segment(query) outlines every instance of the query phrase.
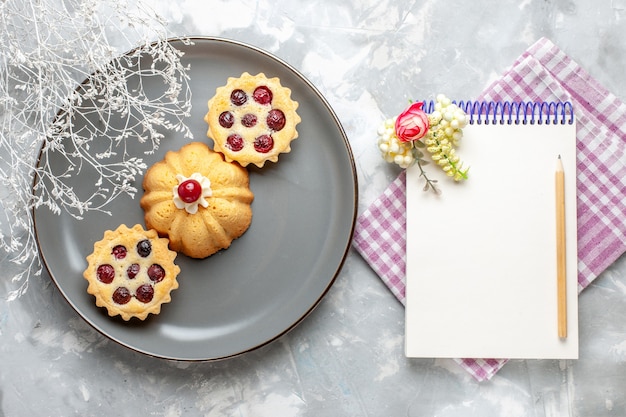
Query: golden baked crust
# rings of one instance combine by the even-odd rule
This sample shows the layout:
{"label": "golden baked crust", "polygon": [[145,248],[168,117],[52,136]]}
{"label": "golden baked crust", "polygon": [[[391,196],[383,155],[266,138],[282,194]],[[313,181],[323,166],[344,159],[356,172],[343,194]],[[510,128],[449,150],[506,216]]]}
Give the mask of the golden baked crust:
{"label": "golden baked crust", "polygon": [[[194,258],[205,258],[222,249],[228,248],[233,240],[241,236],[251,224],[252,214],[251,206],[254,196],[249,187],[249,176],[247,170],[238,164],[224,161],[223,155],[213,151],[205,144],[198,142],[193,142],[184,146],[178,151],[168,151],[164,159],[151,166],[146,172],[143,182],[145,192],[140,201],[141,206],[145,212],[146,227],[154,229],[161,235],[169,238],[171,249]],[[211,195],[206,198],[206,207],[197,204],[197,212],[192,214],[184,208],[178,208],[174,201],[175,191],[180,184],[179,175],[188,179],[195,173],[210,180],[210,189]]]}
{"label": "golden baked crust", "polygon": [[159,238],[156,231],[144,229],[138,224],[129,229],[126,225],[121,225],[114,231],[109,230],[105,231],[103,239],[95,243],[93,252],[87,257],[88,265],[82,276],[89,282],[87,292],[95,296],[97,306],[106,308],[110,317],[119,315],[127,321],[134,317],[143,320],[150,314],[160,314],[162,304],[171,302],[170,292],[178,288],[177,276],[181,269],[173,263],[178,254],[168,249],[168,239]]}
{"label": "golden baked crust", "polygon": [[[262,73],[253,76],[245,71],[239,78],[229,77],[225,86],[217,88],[216,93],[208,102],[208,112],[204,117],[209,126],[207,136],[213,140],[215,151],[222,153],[227,161],[236,161],[244,167],[251,163],[261,167],[268,161],[277,162],[279,153],[289,153],[291,149],[290,142],[299,136],[295,126],[302,120],[297,113],[298,103],[291,99],[291,90],[281,85],[279,78],[268,78]],[[234,92],[244,92],[238,100],[230,98]],[[220,121],[220,115],[228,115],[230,122]],[[265,89],[265,94],[256,95],[257,88]],[[233,140],[233,135],[238,135],[239,139]]]}

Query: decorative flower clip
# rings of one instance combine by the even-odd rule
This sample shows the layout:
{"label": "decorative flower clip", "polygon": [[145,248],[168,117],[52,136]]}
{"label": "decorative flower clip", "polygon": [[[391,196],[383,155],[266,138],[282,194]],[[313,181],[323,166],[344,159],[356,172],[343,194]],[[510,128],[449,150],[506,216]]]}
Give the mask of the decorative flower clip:
{"label": "decorative flower clip", "polygon": [[420,171],[426,182],[424,188],[425,192],[430,189],[437,193],[441,192],[437,187],[437,180],[430,179],[426,174],[424,167],[429,161],[424,160],[424,148],[430,155],[431,160],[444,170],[447,175],[457,181],[467,180],[469,168],[464,167],[458,156],[455,149],[459,144],[463,134],[462,129],[468,124],[468,118],[465,112],[441,93],[436,99],[433,112],[428,114],[423,110],[424,102],[412,103],[401,113],[396,117],[385,120],[378,129],[378,146],[384,159],[390,163],[394,163],[405,169],[415,164],[419,166]]}

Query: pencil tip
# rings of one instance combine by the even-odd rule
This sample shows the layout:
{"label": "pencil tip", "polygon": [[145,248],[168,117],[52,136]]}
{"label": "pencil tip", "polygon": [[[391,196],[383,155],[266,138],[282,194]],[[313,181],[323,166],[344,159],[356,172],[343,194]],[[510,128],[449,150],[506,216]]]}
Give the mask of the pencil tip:
{"label": "pencil tip", "polygon": [[561,159],[561,155],[559,153],[558,158],[559,159]]}

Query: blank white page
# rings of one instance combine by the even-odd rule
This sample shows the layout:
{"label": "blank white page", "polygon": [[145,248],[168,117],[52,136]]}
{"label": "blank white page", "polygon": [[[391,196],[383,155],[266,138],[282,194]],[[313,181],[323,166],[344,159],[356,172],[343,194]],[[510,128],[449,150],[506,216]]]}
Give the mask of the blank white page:
{"label": "blank white page", "polygon": [[[432,163],[425,167],[428,175],[439,180],[440,196],[423,189],[424,182],[416,165],[407,170],[406,355],[412,357],[567,359],[578,358],[576,195],[576,124],[495,125],[473,124],[466,127],[457,153],[470,168],[468,180],[456,184]],[[560,154],[565,170],[568,338],[561,340],[557,332],[555,169]]]}

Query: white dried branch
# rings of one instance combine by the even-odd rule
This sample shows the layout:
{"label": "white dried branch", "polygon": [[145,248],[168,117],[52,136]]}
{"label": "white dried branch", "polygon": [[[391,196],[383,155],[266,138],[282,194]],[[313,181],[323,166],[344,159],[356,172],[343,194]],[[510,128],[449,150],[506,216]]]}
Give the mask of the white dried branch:
{"label": "white dried branch", "polygon": [[[12,279],[19,287],[9,294],[9,300],[19,297],[28,287],[28,277],[40,272],[41,268],[34,234],[32,209],[46,207],[56,213],[67,213],[80,219],[88,211],[107,211],[107,204],[122,195],[135,196],[134,180],[147,168],[141,155],[155,152],[167,130],[192,137],[184,122],[190,111],[191,95],[188,85],[188,69],[181,64],[181,53],[167,41],[166,22],[141,0],[131,7],[123,0],[2,0],[0,4],[0,247],[10,260],[23,268]],[[91,193],[79,196],[68,181],[85,170],[97,173]],[[162,85],[163,91],[153,98],[146,90],[146,82]],[[140,153],[128,151],[129,140],[140,144]],[[53,167],[48,160],[57,160]]]}

